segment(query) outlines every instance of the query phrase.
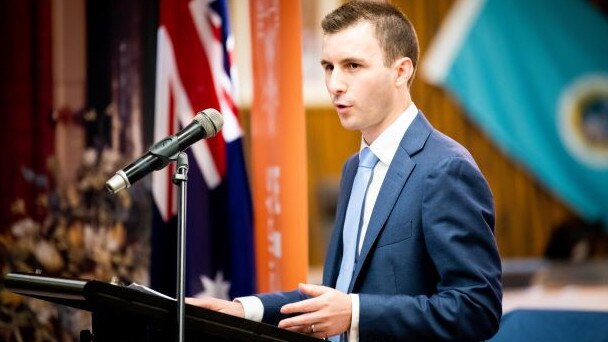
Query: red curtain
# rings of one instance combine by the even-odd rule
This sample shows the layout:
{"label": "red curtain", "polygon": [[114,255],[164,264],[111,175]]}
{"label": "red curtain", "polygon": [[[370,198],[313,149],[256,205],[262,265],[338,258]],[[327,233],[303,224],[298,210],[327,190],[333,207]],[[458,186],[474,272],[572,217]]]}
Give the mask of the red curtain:
{"label": "red curtain", "polygon": [[46,211],[44,198],[52,183],[49,170],[49,158],[53,152],[52,79],[51,0],[1,0],[0,5],[0,148],[1,153],[0,172],[0,233],[4,232],[18,219],[28,216],[38,221],[44,217]]}

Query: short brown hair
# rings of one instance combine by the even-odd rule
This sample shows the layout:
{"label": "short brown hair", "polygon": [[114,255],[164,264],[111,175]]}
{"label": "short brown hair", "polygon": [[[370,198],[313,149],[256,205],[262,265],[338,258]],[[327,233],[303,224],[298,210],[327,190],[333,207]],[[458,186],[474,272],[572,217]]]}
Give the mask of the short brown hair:
{"label": "short brown hair", "polygon": [[[409,57],[412,61],[415,72],[419,56],[419,50],[418,39],[414,27],[407,17],[398,9],[392,5],[386,2],[362,1],[357,0],[348,2],[326,15],[321,24],[324,34],[333,34],[358,23],[364,21],[370,22],[375,28],[376,37],[384,54],[384,62],[385,66],[389,66],[397,59],[403,57]],[[413,79],[413,74],[408,83],[410,85]]]}

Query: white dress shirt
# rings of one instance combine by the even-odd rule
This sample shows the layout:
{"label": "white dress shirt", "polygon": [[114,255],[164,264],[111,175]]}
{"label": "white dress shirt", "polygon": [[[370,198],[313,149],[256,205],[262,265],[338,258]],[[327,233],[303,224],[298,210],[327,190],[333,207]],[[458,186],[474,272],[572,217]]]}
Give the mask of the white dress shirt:
{"label": "white dress shirt", "polygon": [[[358,248],[358,253],[361,250],[365,237],[371,215],[381,187],[389,167],[394,156],[405,133],[416,116],[419,111],[413,102],[392,124],[383,131],[369,147],[374,154],[378,157],[379,161],[373,169],[373,176],[366,195],[363,217]],[[254,296],[234,298],[243,305],[246,319],[257,321],[261,321],[263,316],[264,310],[263,304],[259,298]],[[349,331],[349,341],[353,342],[359,340],[359,299],[357,294],[351,294],[352,306],[351,327]],[[362,139],[360,150],[369,145]]]}

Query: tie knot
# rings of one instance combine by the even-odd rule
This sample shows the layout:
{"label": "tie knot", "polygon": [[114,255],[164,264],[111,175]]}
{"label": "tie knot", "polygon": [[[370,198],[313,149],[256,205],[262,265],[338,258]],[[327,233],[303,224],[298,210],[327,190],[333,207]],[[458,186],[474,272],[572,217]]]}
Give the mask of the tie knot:
{"label": "tie knot", "polygon": [[365,147],[364,149],[360,151],[359,156],[359,165],[360,167],[373,168],[379,160],[377,156],[373,153],[369,147]]}

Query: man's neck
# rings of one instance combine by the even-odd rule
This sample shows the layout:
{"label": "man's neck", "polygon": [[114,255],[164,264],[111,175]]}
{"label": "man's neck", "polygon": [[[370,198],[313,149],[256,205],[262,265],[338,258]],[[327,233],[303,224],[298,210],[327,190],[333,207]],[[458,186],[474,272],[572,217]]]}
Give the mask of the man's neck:
{"label": "man's neck", "polygon": [[387,116],[386,121],[384,121],[379,129],[375,131],[369,132],[362,132],[362,137],[365,142],[369,145],[371,145],[375,139],[383,133],[387,128],[391,126],[391,125],[412,103],[411,97],[408,95],[402,106],[400,106],[389,115]]}

